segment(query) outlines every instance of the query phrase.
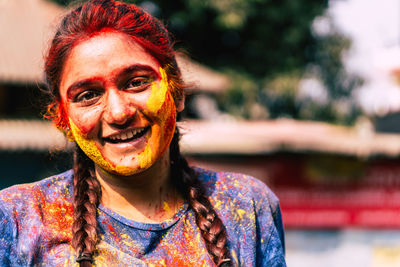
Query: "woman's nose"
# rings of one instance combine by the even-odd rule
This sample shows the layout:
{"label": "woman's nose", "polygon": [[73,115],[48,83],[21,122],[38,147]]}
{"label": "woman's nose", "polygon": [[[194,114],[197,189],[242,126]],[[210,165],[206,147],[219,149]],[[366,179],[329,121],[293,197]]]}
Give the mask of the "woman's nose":
{"label": "woman's nose", "polygon": [[124,125],[128,121],[134,117],[136,113],[136,108],[130,104],[127,97],[125,96],[123,91],[117,90],[110,90],[107,97],[107,101],[104,114],[104,119],[108,124]]}

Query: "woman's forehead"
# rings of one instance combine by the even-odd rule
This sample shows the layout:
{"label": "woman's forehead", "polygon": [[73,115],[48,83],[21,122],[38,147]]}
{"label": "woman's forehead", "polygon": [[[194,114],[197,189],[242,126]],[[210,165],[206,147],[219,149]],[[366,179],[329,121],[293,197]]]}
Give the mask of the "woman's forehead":
{"label": "woman's forehead", "polygon": [[88,58],[93,59],[98,58],[108,60],[117,60],[126,61],[135,60],[141,63],[141,62],[156,66],[156,70],[160,66],[159,62],[151,54],[147,52],[145,48],[132,37],[124,33],[116,31],[106,30],[108,31],[102,31],[75,44],[71,51],[70,55],[67,57],[67,61],[72,57],[79,61],[80,58],[84,59]]}
{"label": "woman's forehead", "polygon": [[61,77],[60,88],[67,86],[77,80],[82,79],[86,79],[94,77],[101,77],[106,78],[116,74],[131,66],[138,65],[153,69],[155,73],[159,74],[160,63],[137,42],[133,38],[126,34],[118,32],[102,32],[98,34],[82,41],[74,46],[65,61]]}

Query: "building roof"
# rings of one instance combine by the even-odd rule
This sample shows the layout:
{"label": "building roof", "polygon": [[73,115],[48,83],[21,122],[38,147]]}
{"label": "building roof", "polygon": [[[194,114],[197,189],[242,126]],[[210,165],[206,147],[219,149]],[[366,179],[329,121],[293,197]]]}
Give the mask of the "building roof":
{"label": "building roof", "polygon": [[67,149],[71,148],[72,143],[69,143],[62,133],[52,126],[51,122],[36,120],[0,120],[0,151],[51,151]]}
{"label": "building roof", "polygon": [[390,134],[376,133],[367,127],[356,127],[356,128],[333,125],[321,122],[304,121],[300,121],[285,119],[278,120],[262,121],[243,121],[229,122],[195,121],[185,122],[181,124],[183,135],[181,142],[183,152],[189,154],[265,154],[283,151],[312,152],[317,152],[347,155],[361,157],[368,157],[377,155],[394,156],[400,156],[400,134]]}
{"label": "building roof", "polygon": [[[0,0],[0,82],[7,83],[38,83],[43,82],[43,60],[49,44],[50,39],[54,33],[58,22],[67,10],[49,1],[41,0]],[[218,92],[227,89],[229,85],[229,79],[224,75],[216,72],[198,63],[193,62],[190,58],[179,56],[177,60],[180,67],[184,81],[189,85],[192,91]]]}
{"label": "building roof", "polygon": [[[316,152],[338,154],[360,157],[368,157],[379,155],[392,157],[400,156],[400,135],[376,133],[363,129],[332,125],[325,123],[282,119],[267,121],[239,121],[231,122],[195,121],[180,122],[179,126],[183,135],[181,141],[182,151],[187,154],[226,154],[249,155],[266,154],[284,151],[305,152]],[[54,128],[50,122],[40,121],[14,120],[0,120],[0,150],[7,151],[21,151],[28,150],[43,151],[70,148],[72,144],[65,140],[64,135]]]}
{"label": "building roof", "polygon": [[49,1],[33,0],[2,0],[0,3],[0,81],[11,83],[35,83],[42,81],[43,57],[47,42],[52,34],[55,23],[64,11],[63,9]]}

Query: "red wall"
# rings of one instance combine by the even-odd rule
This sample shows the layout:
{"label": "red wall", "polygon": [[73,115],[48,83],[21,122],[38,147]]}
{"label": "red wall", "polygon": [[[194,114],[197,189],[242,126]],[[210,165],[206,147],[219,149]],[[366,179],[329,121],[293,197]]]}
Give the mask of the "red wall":
{"label": "red wall", "polygon": [[279,197],[285,226],[291,228],[336,228],[347,227],[370,228],[400,228],[400,158],[382,158],[361,159],[354,157],[324,154],[302,153],[280,153],[278,154],[245,156],[241,155],[199,156],[192,156],[188,158],[191,164],[210,169],[239,172],[251,175],[265,182]]}

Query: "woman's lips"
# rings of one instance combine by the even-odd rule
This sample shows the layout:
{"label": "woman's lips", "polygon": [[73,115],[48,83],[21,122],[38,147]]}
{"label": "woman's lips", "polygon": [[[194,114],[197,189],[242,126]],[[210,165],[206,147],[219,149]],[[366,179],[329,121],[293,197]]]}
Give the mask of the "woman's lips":
{"label": "woman's lips", "polygon": [[125,143],[130,142],[143,136],[147,133],[150,128],[150,126],[145,127],[132,129],[116,134],[106,137],[102,138],[105,142],[114,143]]}

